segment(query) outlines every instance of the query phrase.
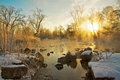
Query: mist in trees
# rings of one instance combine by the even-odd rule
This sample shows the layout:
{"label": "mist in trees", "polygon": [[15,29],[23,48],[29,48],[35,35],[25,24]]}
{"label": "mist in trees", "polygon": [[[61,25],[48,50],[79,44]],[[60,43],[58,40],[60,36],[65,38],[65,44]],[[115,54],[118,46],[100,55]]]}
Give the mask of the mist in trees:
{"label": "mist in trees", "polygon": [[15,31],[17,27],[21,25],[24,21],[25,16],[22,14],[21,15],[21,10],[15,8],[11,6],[7,7],[8,6],[1,5],[0,8],[0,27],[1,31],[0,29],[1,33],[0,32],[1,36],[0,34],[1,38],[1,48],[4,50],[2,51],[11,50],[12,45],[13,47],[14,37]]}
{"label": "mist in trees", "polygon": [[[120,8],[118,3],[118,6],[107,6],[100,11],[92,11],[92,13],[88,16],[83,15],[84,13],[84,7],[82,6],[76,5],[72,10],[70,13],[72,18],[73,18],[73,22],[72,23],[68,23],[66,30],[62,25],[57,26],[52,32],[51,30],[44,27],[42,22],[43,22],[46,17],[45,13],[44,15],[41,9],[35,9],[31,15],[27,16],[24,14],[23,14],[21,9],[17,9],[14,7],[10,6],[0,5],[0,47],[3,52],[8,51],[15,51],[21,48],[26,47],[28,47],[33,44],[31,43],[36,43],[40,41],[38,40],[49,39],[61,39],[80,40],[78,41],[87,40],[85,39],[90,40],[92,39],[93,42],[95,42],[96,46],[101,45],[98,47],[109,47],[109,45],[113,45],[114,48],[119,47],[119,45],[116,45],[119,43],[120,37],[119,39],[120,33]],[[88,33],[85,32],[85,25],[83,25],[85,21],[87,21],[89,20],[92,25],[94,21],[95,21],[99,23],[100,28],[97,32],[93,31],[93,33],[90,32]],[[92,34],[92,38],[89,39],[89,35],[90,35]],[[112,46],[111,49],[113,49]]]}

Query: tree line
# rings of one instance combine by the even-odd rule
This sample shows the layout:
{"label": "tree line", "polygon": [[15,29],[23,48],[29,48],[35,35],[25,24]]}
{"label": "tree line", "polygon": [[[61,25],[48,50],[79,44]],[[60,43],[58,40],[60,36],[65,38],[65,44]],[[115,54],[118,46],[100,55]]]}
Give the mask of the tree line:
{"label": "tree line", "polygon": [[[39,39],[47,39],[45,38],[52,39],[57,39],[55,38],[63,39],[80,40],[84,39],[83,40],[87,38],[87,34],[91,34],[90,33],[86,33],[86,36],[85,34],[81,27],[83,27],[83,25],[82,25],[85,20],[90,20],[91,24],[95,21],[97,21],[98,22],[101,29],[95,35],[94,33],[93,38],[96,43],[96,44],[100,44],[100,42],[105,41],[104,36],[109,36],[110,39],[117,39],[120,40],[118,36],[120,35],[120,6],[108,6],[102,9],[104,10],[100,11],[93,11],[92,9],[92,13],[88,16],[84,16],[84,11],[83,7],[79,6],[80,5],[75,6],[71,12],[71,17],[73,18],[74,22],[70,23],[68,23],[67,29],[64,29],[64,26],[61,26],[61,25],[57,27],[52,31],[51,31],[43,26],[42,23],[44,20],[46,16],[47,15],[44,15],[41,9],[35,9],[31,15],[27,16],[24,14],[23,14],[21,9],[17,9],[14,7],[10,6],[0,5],[0,50],[4,51],[2,52],[9,51],[13,51],[23,47],[27,47],[31,45],[33,43],[39,42]],[[119,42],[116,40],[115,43]]]}

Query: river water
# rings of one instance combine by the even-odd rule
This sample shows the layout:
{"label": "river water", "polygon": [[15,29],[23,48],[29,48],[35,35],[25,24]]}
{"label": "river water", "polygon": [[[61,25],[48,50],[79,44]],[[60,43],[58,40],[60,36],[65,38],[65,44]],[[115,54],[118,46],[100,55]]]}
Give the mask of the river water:
{"label": "river water", "polygon": [[[35,47],[38,52],[41,48],[46,49],[46,51],[40,52],[43,56],[44,58],[44,63],[48,64],[47,65],[46,69],[48,74],[51,74],[49,75],[53,76],[54,79],[59,80],[85,80],[84,78],[87,71],[81,63],[80,60],[82,59],[76,59],[76,61],[69,64],[65,64],[63,65],[63,69],[59,70],[54,66],[57,64],[58,64],[58,58],[63,57],[64,57],[67,52],[69,51],[73,53],[73,54],[75,53],[75,49],[77,48],[81,48],[79,49],[87,47],[89,47],[85,45],[80,43],[81,42],[69,41],[46,41],[48,40],[45,41],[40,43],[41,44],[36,47]],[[47,54],[49,53],[51,54],[48,56]],[[0,80],[3,80],[1,77]],[[50,53],[52,51],[54,53]]]}
{"label": "river water", "polygon": [[[51,42],[52,46],[48,46],[47,49],[47,51],[42,53],[44,57],[45,61],[46,64],[48,65],[46,69],[48,69],[48,73],[53,76],[53,78],[60,80],[84,80],[85,74],[87,71],[88,70],[85,70],[82,66],[80,62],[80,59],[76,59],[76,62],[74,62],[68,65],[69,64],[64,64],[63,67],[63,69],[59,70],[54,66],[58,63],[57,60],[58,62],[58,58],[65,56],[65,54],[69,51],[73,52],[73,53],[75,52],[75,48],[79,47],[80,48],[79,42],[69,45],[67,41],[67,43],[61,42],[58,43],[52,43]],[[51,51],[55,52],[52,54],[49,55],[51,56],[47,56],[47,53]],[[74,46],[75,45],[77,46]]]}

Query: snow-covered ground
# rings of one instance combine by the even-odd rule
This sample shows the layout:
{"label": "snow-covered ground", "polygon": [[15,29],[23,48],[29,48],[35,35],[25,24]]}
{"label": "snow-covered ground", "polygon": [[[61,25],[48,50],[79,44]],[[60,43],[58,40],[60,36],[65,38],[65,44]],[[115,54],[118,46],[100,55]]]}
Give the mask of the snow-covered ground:
{"label": "snow-covered ground", "polygon": [[28,57],[27,56],[27,55],[15,53],[13,53],[11,54],[1,55],[0,58],[0,67],[3,65],[12,64],[12,62],[17,62],[22,58]]}

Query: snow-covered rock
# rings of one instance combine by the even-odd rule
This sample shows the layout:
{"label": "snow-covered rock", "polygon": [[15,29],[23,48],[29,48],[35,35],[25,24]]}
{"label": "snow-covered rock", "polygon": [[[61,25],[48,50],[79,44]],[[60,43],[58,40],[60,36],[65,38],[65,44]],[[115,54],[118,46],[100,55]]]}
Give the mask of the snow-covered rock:
{"label": "snow-covered rock", "polygon": [[89,55],[93,52],[90,50],[89,50],[82,52],[81,55]]}
{"label": "snow-covered rock", "polygon": [[28,70],[26,66],[24,65],[5,65],[1,67],[1,74],[2,78],[7,79],[19,79],[27,74],[27,70]]}
{"label": "snow-covered rock", "polygon": [[85,50],[87,51],[83,51],[81,54],[81,56],[80,56],[83,61],[89,62],[92,58],[92,51],[90,50]]}

